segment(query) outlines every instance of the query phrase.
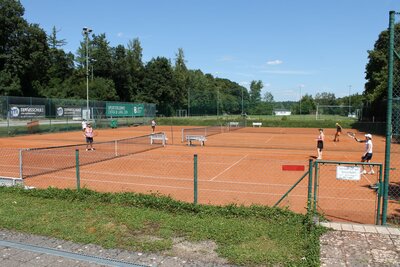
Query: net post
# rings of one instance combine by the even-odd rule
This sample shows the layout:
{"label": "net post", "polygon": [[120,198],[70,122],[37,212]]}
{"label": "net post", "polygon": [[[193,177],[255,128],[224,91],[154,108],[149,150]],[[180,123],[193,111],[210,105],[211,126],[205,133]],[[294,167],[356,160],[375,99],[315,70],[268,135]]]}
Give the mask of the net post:
{"label": "net post", "polygon": [[77,190],[80,190],[80,177],[79,162],[79,149],[77,149],[75,150],[76,164],[76,172],[77,186]]}
{"label": "net post", "polygon": [[306,212],[310,213],[311,212],[312,196],[312,180],[313,164],[313,160],[311,159],[309,159],[309,168],[308,175],[309,173],[308,186],[308,192],[307,203],[307,207],[308,211]]}
{"label": "net post", "polygon": [[197,174],[198,174],[197,171],[197,164],[198,158],[197,154],[194,154],[194,204],[197,204],[198,200],[198,182],[197,177],[198,179]]}
{"label": "net post", "polygon": [[23,179],[23,155],[22,153],[23,149],[20,149],[19,152],[19,170],[20,178]]}
{"label": "net post", "polygon": [[116,139],[114,142],[115,155],[117,158],[118,154],[118,142]]}

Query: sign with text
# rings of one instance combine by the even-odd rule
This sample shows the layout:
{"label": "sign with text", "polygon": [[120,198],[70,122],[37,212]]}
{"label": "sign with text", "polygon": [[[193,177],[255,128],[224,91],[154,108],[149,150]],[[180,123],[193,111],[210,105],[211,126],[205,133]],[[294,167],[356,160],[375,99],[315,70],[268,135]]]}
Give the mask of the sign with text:
{"label": "sign with text", "polygon": [[360,170],[361,172],[360,167],[354,166],[344,166],[338,165],[336,168],[336,179],[341,180],[347,180],[356,181],[360,180],[361,177]]}
{"label": "sign with text", "polygon": [[10,117],[13,118],[41,118],[45,117],[45,105],[11,105],[10,112]]}
{"label": "sign with text", "polygon": [[56,111],[57,117],[81,117],[82,112],[82,108],[78,107],[63,107],[59,106],[61,107],[57,107]]}
{"label": "sign with text", "polygon": [[144,116],[144,104],[140,104],[122,103],[111,103],[107,102],[106,105],[106,116],[111,117],[133,117]]}

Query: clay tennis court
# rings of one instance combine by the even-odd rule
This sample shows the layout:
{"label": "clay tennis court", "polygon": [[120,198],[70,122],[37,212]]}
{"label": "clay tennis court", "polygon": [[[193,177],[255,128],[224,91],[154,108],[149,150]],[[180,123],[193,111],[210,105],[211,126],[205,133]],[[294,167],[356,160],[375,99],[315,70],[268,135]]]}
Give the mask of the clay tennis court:
{"label": "clay tennis court", "polygon": [[[302,177],[307,169],[311,157],[316,155],[316,139],[318,135],[318,129],[299,128],[252,128],[248,127],[234,131],[208,136],[204,147],[194,141],[194,146],[188,146],[186,142],[182,142],[182,129],[194,127],[186,126],[157,126],[157,132],[165,132],[168,138],[166,147],[158,146],[153,149],[139,153],[97,162],[81,166],[79,170],[80,186],[103,192],[135,192],[168,195],[178,200],[194,202],[194,158],[197,154],[198,203],[218,205],[232,203],[248,205],[255,204],[272,206]],[[335,178],[335,166],[322,166],[320,170],[318,192],[318,210],[333,220],[366,223],[376,223],[377,192],[369,187],[378,182],[378,171],[373,175],[363,175],[359,181],[340,181]],[[14,148],[26,148],[71,145],[84,143],[82,132],[72,132],[23,136],[0,139],[0,145],[8,155],[1,159],[0,167],[1,175],[9,177],[19,177],[18,154]],[[345,135],[341,136],[340,142],[332,142],[335,129],[326,129],[323,160],[358,162],[364,150],[364,144],[358,143]],[[54,187],[61,188],[77,188],[77,174],[75,166],[25,178],[24,185],[40,188]],[[94,142],[100,142],[151,134],[150,126],[140,126],[114,129],[99,130]],[[299,184],[282,202],[279,206],[286,206],[294,211],[304,213],[307,203],[308,177],[304,178]],[[380,163],[384,162],[384,137],[374,136],[374,162]],[[41,169],[56,163],[72,160],[75,154],[68,155],[57,153],[39,164]],[[79,157],[93,157],[107,153],[99,146],[96,151],[79,150]],[[400,216],[398,201],[394,201],[389,204],[389,216]],[[397,161],[399,155],[392,154],[393,163]],[[363,138],[363,133],[357,133],[357,138]]]}

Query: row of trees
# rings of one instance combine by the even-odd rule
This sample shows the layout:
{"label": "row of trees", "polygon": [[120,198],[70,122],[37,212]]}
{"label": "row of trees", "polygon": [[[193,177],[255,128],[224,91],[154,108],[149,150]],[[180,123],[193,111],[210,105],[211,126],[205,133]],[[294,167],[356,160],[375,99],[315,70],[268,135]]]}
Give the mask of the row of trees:
{"label": "row of trees", "polygon": [[[83,36],[81,44],[75,55],[62,49],[66,41],[57,39],[57,31],[55,26],[49,36],[38,25],[29,23],[23,18],[24,8],[18,0],[0,0],[0,95],[86,99],[86,68],[89,68],[89,98],[96,100],[124,101],[156,103],[159,114],[168,116],[176,114],[177,109],[186,109],[190,115],[215,114],[272,114],[273,109],[280,108],[290,109],[294,114],[310,114],[316,111],[316,105],[348,105],[349,101],[348,97],[337,99],[333,93],[319,93],[314,96],[304,95],[300,102],[274,102],[273,96],[269,91],[262,95],[263,83],[259,81],[252,81],[249,90],[235,82],[204,73],[200,70],[191,70],[187,68],[183,49],[179,48],[173,60],[160,56],[152,59],[148,62],[143,62],[142,55],[143,50],[139,39],[131,40],[126,47],[122,45],[111,47],[104,33],[99,35],[93,34],[89,37],[88,44],[89,65],[86,67],[86,41]],[[364,95],[351,95],[351,104],[360,106],[367,101],[373,105],[383,99],[385,90],[386,50],[387,32],[382,32],[373,51],[369,51],[370,61],[367,66],[366,77],[368,81]]]}

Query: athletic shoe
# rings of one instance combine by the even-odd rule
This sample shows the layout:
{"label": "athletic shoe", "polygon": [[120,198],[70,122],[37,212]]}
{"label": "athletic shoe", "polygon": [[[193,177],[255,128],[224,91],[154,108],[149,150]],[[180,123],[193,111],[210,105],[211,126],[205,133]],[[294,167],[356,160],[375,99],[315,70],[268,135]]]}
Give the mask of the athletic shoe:
{"label": "athletic shoe", "polygon": [[94,149],[96,148],[91,148],[92,151],[96,150]]}
{"label": "athletic shoe", "polygon": [[364,170],[360,173],[363,174],[367,174],[367,172],[368,171]]}
{"label": "athletic shoe", "polygon": [[88,149],[85,150],[88,151]]}
{"label": "athletic shoe", "polygon": [[368,172],[368,174],[372,174],[376,173],[372,170]]}

